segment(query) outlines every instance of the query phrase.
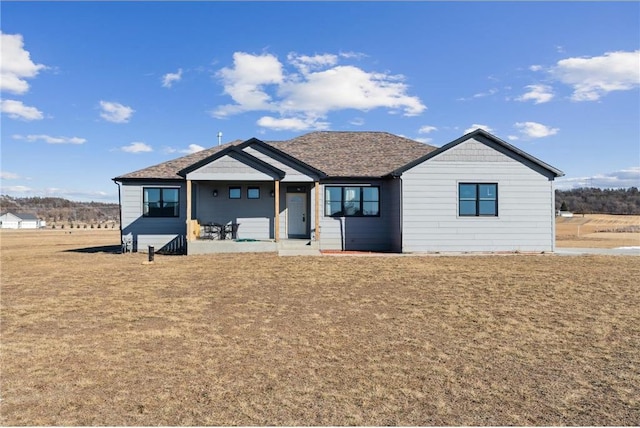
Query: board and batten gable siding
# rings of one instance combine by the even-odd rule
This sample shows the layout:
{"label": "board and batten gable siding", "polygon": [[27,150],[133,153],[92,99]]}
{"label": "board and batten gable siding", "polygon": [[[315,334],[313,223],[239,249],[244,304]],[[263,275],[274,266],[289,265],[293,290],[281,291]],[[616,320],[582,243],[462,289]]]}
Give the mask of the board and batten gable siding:
{"label": "board and batten gable siding", "polygon": [[285,177],[280,181],[285,182],[313,182],[315,179],[295,168],[283,159],[279,159],[274,155],[268,155],[250,146],[243,149],[243,151],[262,161],[271,165],[285,172]]}
{"label": "board and batten gable siding", "polygon": [[[348,181],[344,180],[332,182],[323,181],[321,188],[320,203],[321,250],[370,251],[400,251],[400,179],[380,179],[367,181],[360,180]],[[380,216],[372,217],[335,217],[325,216],[325,186],[380,186]]]}
{"label": "board and batten gable siding", "polygon": [[[548,252],[554,250],[554,202],[553,175],[539,166],[500,147],[470,139],[405,171],[403,175],[403,218],[402,231],[404,252]],[[458,215],[458,183],[498,183],[498,217],[467,217]]]}
{"label": "board and batten gable siding", "polygon": [[[121,183],[121,202],[122,230],[123,236],[132,232],[134,240],[134,250],[143,252],[147,251],[149,246],[153,246],[157,252],[175,239],[186,235],[186,183],[178,181],[174,182],[150,182]],[[179,188],[180,208],[179,217],[143,217],[143,191],[144,187],[165,188]]]}

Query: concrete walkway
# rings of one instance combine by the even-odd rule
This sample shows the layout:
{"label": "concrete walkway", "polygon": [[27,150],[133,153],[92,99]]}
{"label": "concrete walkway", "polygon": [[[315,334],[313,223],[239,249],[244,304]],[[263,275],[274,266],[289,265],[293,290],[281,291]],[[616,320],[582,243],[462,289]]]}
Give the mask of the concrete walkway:
{"label": "concrete walkway", "polygon": [[556,248],[554,254],[559,255],[623,255],[640,256],[640,247],[625,247],[609,249],[599,248]]}

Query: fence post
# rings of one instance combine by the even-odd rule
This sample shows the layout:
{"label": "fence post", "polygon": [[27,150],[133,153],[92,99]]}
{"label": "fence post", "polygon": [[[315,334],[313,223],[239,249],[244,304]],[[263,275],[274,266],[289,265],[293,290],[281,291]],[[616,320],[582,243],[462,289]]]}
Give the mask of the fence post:
{"label": "fence post", "polygon": [[154,246],[149,246],[148,249],[149,249],[148,254],[148,260],[149,262],[153,262],[154,260]]}

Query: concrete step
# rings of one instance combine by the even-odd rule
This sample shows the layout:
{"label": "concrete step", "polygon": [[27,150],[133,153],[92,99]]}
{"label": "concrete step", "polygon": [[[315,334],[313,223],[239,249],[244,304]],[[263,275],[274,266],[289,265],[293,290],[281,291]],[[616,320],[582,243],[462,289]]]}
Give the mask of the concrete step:
{"label": "concrete step", "polygon": [[321,254],[319,250],[315,249],[306,250],[294,249],[281,249],[277,252],[279,256],[320,256]]}
{"label": "concrete step", "polygon": [[299,240],[283,240],[278,243],[278,254],[281,256],[299,256],[304,255],[313,256],[317,256],[321,254],[319,250],[319,244],[317,241],[313,241],[306,239],[301,239]]}

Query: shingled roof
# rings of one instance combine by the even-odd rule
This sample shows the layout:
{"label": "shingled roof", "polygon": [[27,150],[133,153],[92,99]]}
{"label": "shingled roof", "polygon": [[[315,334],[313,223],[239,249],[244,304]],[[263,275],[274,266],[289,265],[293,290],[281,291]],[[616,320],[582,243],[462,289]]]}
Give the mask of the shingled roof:
{"label": "shingled roof", "polygon": [[[435,150],[435,147],[385,132],[353,132],[320,131],[309,133],[290,140],[265,142],[270,146],[289,155],[322,172],[329,177],[382,177]],[[239,140],[218,146],[114,178],[117,181],[132,179],[166,179],[184,180],[178,172],[230,146],[241,144]]]}
{"label": "shingled roof", "polygon": [[382,177],[418,158],[423,156],[437,149],[432,146],[385,132],[353,132],[319,131],[306,134],[287,141],[269,143],[270,145],[306,163],[323,172],[330,177]]}
{"label": "shingled roof", "polygon": [[178,175],[178,172],[214,154],[231,146],[240,144],[242,140],[237,140],[232,142],[217,146],[162,163],[149,167],[119,176],[113,179],[114,181],[143,179],[164,180],[184,180],[184,177]]}

